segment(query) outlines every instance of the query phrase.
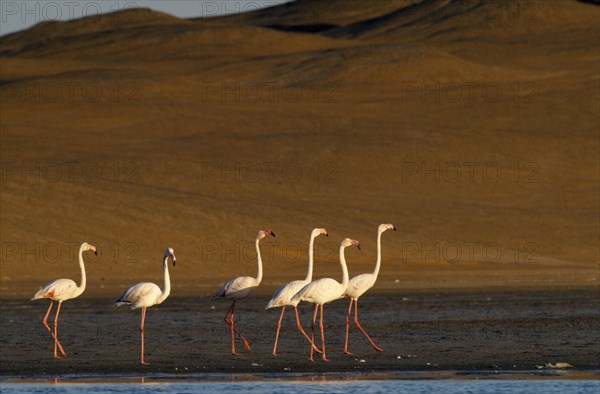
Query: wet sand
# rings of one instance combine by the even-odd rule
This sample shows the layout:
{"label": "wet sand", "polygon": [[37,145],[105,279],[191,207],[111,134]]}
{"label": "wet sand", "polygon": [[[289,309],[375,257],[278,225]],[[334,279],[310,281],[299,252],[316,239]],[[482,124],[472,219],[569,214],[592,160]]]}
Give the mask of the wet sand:
{"label": "wet sand", "polygon": [[[41,324],[48,303],[5,298],[1,305],[1,373],[4,377],[76,374],[124,374],[137,372],[183,374],[206,372],[264,373],[287,372],[448,371],[507,371],[534,370],[548,363],[566,362],[578,369],[596,369],[600,367],[600,346],[598,341],[600,296],[595,288],[575,290],[539,291],[507,291],[439,290],[384,293],[376,292],[364,296],[360,303],[360,321],[384,352],[375,352],[356,328],[351,327],[350,348],[354,356],[343,356],[345,299],[325,306],[326,341],[328,364],[317,357],[314,363],[307,361],[309,346],[294,326],[292,314],[286,311],[276,359],[270,356],[279,310],[262,310],[269,297],[258,295],[239,303],[236,312],[236,325],[251,343],[252,353],[244,352],[240,342],[235,343],[242,356],[234,357],[229,354],[229,331],[222,319],[229,305],[223,302],[210,302],[207,298],[171,297],[163,304],[149,309],[146,324],[146,359],[152,363],[148,366],[139,366],[139,310],[115,309],[104,299],[83,298],[65,303],[62,307],[59,336],[69,357],[57,361],[52,358],[52,340]],[[310,330],[310,305],[301,305],[301,319],[305,329]]]}

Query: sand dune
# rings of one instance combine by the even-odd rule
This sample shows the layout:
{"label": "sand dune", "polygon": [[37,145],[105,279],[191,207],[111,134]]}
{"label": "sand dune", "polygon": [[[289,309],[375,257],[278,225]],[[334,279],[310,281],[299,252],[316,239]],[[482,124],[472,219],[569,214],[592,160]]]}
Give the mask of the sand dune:
{"label": "sand dune", "polygon": [[389,288],[496,286],[597,286],[599,266],[599,89],[599,6],[577,1],[530,2],[440,1],[301,1],[230,17],[184,20],[149,10],[134,10],[68,22],[45,23],[2,38],[0,50],[2,184],[1,188],[2,294],[27,294],[47,279],[78,276],[71,245],[85,240],[100,247],[100,257],[88,264],[89,291],[104,294],[100,286],[117,288],[135,279],[160,280],[160,256],[167,243],[175,249],[179,263],[171,278],[180,288],[215,287],[230,275],[254,273],[254,253],[247,248],[259,228],[271,227],[279,237],[265,246],[265,291],[304,272],[308,231],[318,225],[330,230],[329,240],[320,242],[315,275],[339,275],[337,260],[337,242],[347,236],[361,240],[363,253],[348,253],[351,274],[369,270],[374,260],[376,225],[393,222],[400,231],[385,235],[381,286]]}

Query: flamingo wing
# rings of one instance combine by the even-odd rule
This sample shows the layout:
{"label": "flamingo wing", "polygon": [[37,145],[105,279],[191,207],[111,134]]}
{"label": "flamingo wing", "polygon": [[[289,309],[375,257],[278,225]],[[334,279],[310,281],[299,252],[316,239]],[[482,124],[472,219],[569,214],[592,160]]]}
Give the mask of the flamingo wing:
{"label": "flamingo wing", "polygon": [[154,305],[162,293],[160,289],[155,283],[143,282],[132,286],[125,290],[115,302],[115,306],[128,305],[132,305],[132,309],[143,306],[147,307]]}
{"label": "flamingo wing", "polygon": [[312,282],[303,287],[300,291],[293,296],[292,301],[306,301],[319,304],[325,303],[339,298],[343,296],[345,290],[340,283],[333,279],[329,278],[323,278]]}
{"label": "flamingo wing", "polygon": [[282,306],[293,305],[292,299],[294,295],[304,287],[308,282],[300,280],[289,282],[280,287],[274,294],[265,309]]}
{"label": "flamingo wing", "polygon": [[246,277],[239,277],[231,279],[222,285],[212,297],[213,300],[221,298],[230,299],[237,298],[238,295],[243,296],[248,294],[243,295],[239,293],[245,293],[252,290],[257,287],[256,278],[250,277],[244,276]]}
{"label": "flamingo wing", "polygon": [[57,279],[42,286],[34,296],[31,300],[35,300],[43,298],[49,298],[56,301],[62,301],[71,298],[77,289],[77,285],[73,280],[69,279]]}
{"label": "flamingo wing", "polygon": [[349,282],[345,294],[350,297],[354,298],[358,298],[373,286],[375,282],[375,278],[373,274],[363,274],[353,277]]}

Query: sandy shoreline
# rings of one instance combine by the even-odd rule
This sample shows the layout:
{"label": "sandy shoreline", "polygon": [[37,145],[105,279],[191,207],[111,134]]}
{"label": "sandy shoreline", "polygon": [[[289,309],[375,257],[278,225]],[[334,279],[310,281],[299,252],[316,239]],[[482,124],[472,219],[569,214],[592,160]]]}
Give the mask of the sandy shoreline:
{"label": "sandy shoreline", "polygon": [[[600,356],[597,335],[600,325],[597,309],[600,302],[597,290],[527,291],[445,291],[390,293],[375,292],[361,299],[360,319],[364,327],[385,351],[376,353],[355,328],[351,330],[350,347],[356,356],[343,356],[344,312],[348,302],[341,300],[325,306],[326,335],[329,364],[318,359],[313,363],[307,362],[308,346],[293,325],[292,314],[284,316],[278,358],[270,356],[278,311],[263,311],[268,297],[256,296],[239,303],[236,318],[238,327],[249,339],[253,351],[236,358],[229,355],[229,334],[222,317],[229,306],[225,303],[211,303],[206,299],[173,297],[149,311],[146,324],[146,357],[153,364],[143,367],[136,364],[139,353],[139,311],[115,310],[108,304],[94,299],[83,299],[64,304],[61,314],[60,337],[69,357],[58,361],[51,358],[52,340],[40,323],[48,303],[36,304],[20,300],[3,300],[1,319],[2,358],[0,362],[2,376],[40,376],[61,374],[188,373],[220,372],[237,373],[307,372],[311,373],[369,371],[493,371],[533,370],[548,363],[566,362],[578,369],[598,369]],[[301,305],[301,319],[304,327],[309,330],[310,306]]]}

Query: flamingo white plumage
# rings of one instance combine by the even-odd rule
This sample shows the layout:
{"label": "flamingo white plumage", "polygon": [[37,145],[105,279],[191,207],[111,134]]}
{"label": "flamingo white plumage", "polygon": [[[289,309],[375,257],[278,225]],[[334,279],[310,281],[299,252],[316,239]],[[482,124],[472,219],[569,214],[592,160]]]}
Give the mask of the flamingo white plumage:
{"label": "flamingo white plumage", "polygon": [[266,309],[277,307],[282,307],[278,323],[272,356],[277,356],[277,345],[282,319],[287,305],[294,308],[297,327],[304,336],[310,341],[310,339],[303,329],[300,323],[297,307],[299,300],[293,301],[292,303],[292,297],[306,285],[312,281],[313,269],[314,243],[315,238],[322,234],[329,236],[325,228],[316,228],[311,231],[309,246],[309,251],[308,270],[306,278],[303,280],[297,280],[289,282],[283,285],[276,291],[266,307]]}
{"label": "flamingo white plumage", "polygon": [[343,297],[345,293],[348,282],[348,272],[345,257],[345,249],[350,246],[355,245],[360,251],[360,243],[356,240],[345,238],[341,243],[339,251],[340,263],[343,273],[343,278],[341,283],[331,278],[322,278],[312,282],[303,287],[292,299],[293,302],[300,301],[306,301],[315,304],[312,325],[311,346],[309,360],[313,362],[314,332],[314,328],[316,321],[317,314],[320,309],[320,331],[322,342],[322,360],[329,361],[326,357],[324,330],[323,321],[323,304]]}
{"label": "flamingo white plumage", "polygon": [[[48,283],[41,287],[31,300],[47,298],[51,300],[46,314],[43,320],[43,324],[50,333],[54,339],[54,358],[60,358],[57,353],[57,347],[63,356],[67,356],[63,348],[58,339],[58,318],[62,302],[66,300],[76,298],[84,292],[86,285],[86,275],[82,252],[90,250],[97,254],[96,247],[85,242],[80,245],[78,256],[81,275],[81,281],[79,287],[72,279],[58,279]],[[59,302],[57,308],[54,321],[54,331],[52,331],[47,322],[48,317],[55,301]]]}
{"label": "flamingo white plumage", "polygon": [[380,224],[378,227],[377,242],[377,258],[375,268],[373,273],[368,273],[355,276],[349,281],[345,295],[350,298],[350,301],[346,318],[346,333],[344,349],[344,354],[350,355],[353,354],[348,351],[348,342],[349,324],[350,316],[353,304],[354,302],[354,323],[365,336],[375,350],[382,352],[383,350],[377,346],[360,324],[358,320],[358,298],[372,287],[375,283],[377,279],[381,264],[381,236],[384,231],[392,229],[396,232],[396,228],[391,224]]}
{"label": "flamingo white plumage", "polygon": [[233,300],[231,306],[225,316],[224,320],[230,326],[231,334],[231,353],[235,356],[240,355],[235,350],[235,339],[234,332],[238,335],[243,342],[243,346],[247,351],[251,350],[248,342],[239,331],[235,328],[234,321],[234,314],[236,301],[245,298],[253,292],[258,287],[262,280],[263,272],[262,261],[259,244],[262,239],[268,235],[275,237],[275,234],[270,230],[261,230],[256,233],[255,246],[257,257],[257,262],[258,268],[257,277],[244,276],[231,279],[221,285],[211,298],[213,300]]}
{"label": "flamingo white plumage", "polygon": [[171,288],[170,279],[168,268],[168,260],[170,257],[174,268],[177,260],[171,247],[167,247],[164,253],[163,261],[164,279],[164,288],[162,291],[156,284],[148,282],[139,283],[126,289],[114,303],[115,307],[123,305],[131,305],[131,309],[141,308],[140,335],[141,341],[140,364],[145,365],[150,364],[144,360],[144,325],[146,312],[146,308],[160,304],[169,296]]}

